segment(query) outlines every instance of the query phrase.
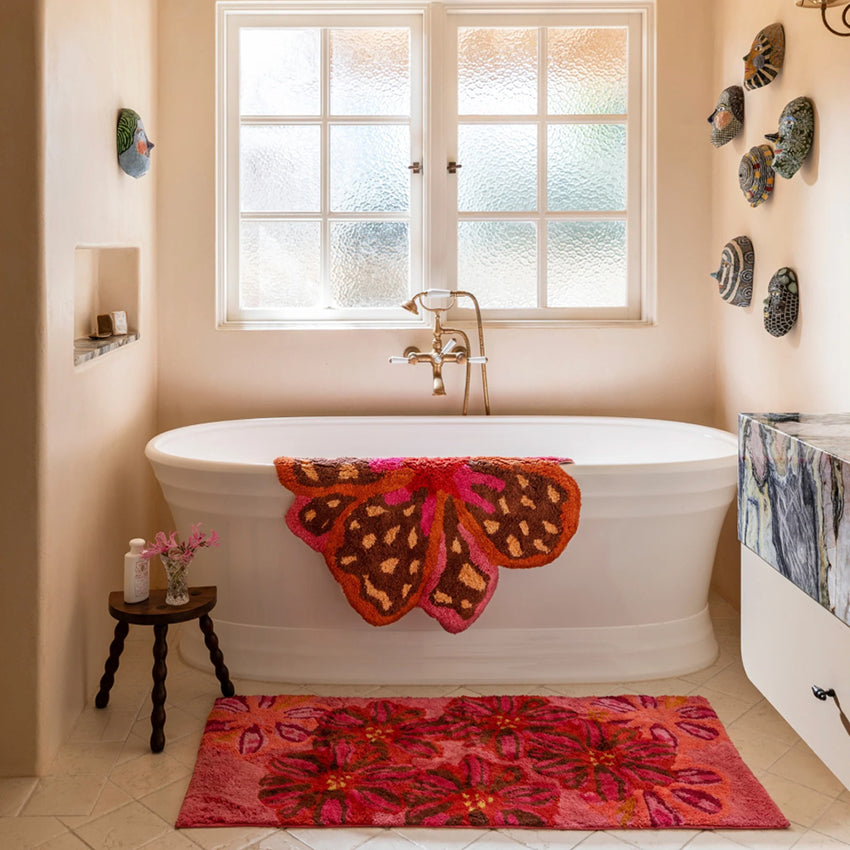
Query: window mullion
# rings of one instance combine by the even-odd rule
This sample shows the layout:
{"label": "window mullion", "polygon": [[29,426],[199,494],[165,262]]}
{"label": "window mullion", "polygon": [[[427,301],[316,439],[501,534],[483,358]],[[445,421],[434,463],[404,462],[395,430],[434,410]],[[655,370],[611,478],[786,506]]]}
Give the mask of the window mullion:
{"label": "window mullion", "polygon": [[330,33],[328,27],[323,27],[321,31],[321,188],[322,245],[321,252],[322,306],[327,307],[331,304],[330,272],[331,268],[330,247],[331,242],[330,231],[330,134],[329,120],[330,108]]}
{"label": "window mullion", "polygon": [[538,42],[538,225],[537,244],[538,248],[537,259],[537,297],[538,307],[545,308],[548,304],[548,281],[547,258],[548,230],[547,223],[548,204],[547,200],[548,172],[548,129],[547,125],[548,103],[547,72],[547,27],[540,27]]}

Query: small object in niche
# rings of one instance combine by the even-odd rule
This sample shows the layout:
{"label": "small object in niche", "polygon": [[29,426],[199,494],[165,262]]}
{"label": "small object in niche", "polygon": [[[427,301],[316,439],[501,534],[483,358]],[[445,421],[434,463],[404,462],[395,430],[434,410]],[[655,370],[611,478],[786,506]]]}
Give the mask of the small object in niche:
{"label": "small object in niche", "polygon": [[743,235],[734,238],[727,243],[722,251],[720,266],[716,272],[712,272],[711,276],[718,282],[719,292],[723,299],[736,306],[747,307],[751,302],[753,287],[754,251],[752,242],[749,237]]}
{"label": "small object in niche", "polygon": [[768,144],[763,144],[752,148],[742,158],[739,165],[739,184],[741,189],[750,205],[755,207],[767,200],[774,188],[775,176],[772,166],[773,152]]}
{"label": "small object in niche", "polygon": [[148,139],[140,116],[133,109],[125,108],[120,111],[117,126],[117,140],[118,162],[123,171],[134,178],[138,178],[146,174],[151,165],[150,152],[154,147],[153,143]]}
{"label": "small object in niche", "polygon": [[111,318],[112,326],[112,333],[116,335],[126,335],[128,331],[127,319],[125,311],[114,311],[109,314]]}
{"label": "small object in niche", "polygon": [[97,314],[97,328],[96,337],[101,338],[111,336],[113,333],[113,322],[111,314]]}
{"label": "small object in niche", "polygon": [[778,133],[766,134],[765,138],[775,143],[772,167],[776,173],[789,180],[799,170],[811,149],[814,132],[814,111],[812,101],[806,97],[798,97],[788,103],[783,110],[779,119]]}
{"label": "small object in niche", "polygon": [[764,301],[764,322],[765,328],[771,335],[779,337],[788,333],[797,321],[799,306],[799,293],[798,280],[796,274],[792,269],[785,267],[778,270],[771,279],[768,288],[768,296]]}
{"label": "small object in niche", "polygon": [[784,29],[781,23],[774,23],[764,28],[757,34],[747,55],[743,57],[744,61],[744,85],[746,89],[751,90],[766,86],[774,80],[783,64],[785,52],[785,40]]}
{"label": "small object in niche", "polygon": [[729,86],[720,93],[714,112],[707,119],[712,126],[710,141],[716,147],[721,147],[730,141],[740,133],[743,127],[744,115],[744,94],[741,86]]}

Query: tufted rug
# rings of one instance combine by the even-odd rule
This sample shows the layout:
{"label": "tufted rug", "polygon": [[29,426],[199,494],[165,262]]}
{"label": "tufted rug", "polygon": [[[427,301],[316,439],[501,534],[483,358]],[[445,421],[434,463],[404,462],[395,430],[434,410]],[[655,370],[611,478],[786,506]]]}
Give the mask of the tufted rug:
{"label": "tufted rug", "polygon": [[371,699],[293,695],[289,696],[237,696],[217,699],[207,722],[194,772],[176,824],[178,828],[220,826],[321,827],[393,826],[566,829],[649,829],[784,828],[789,824],[740,757],[705,697],[667,696],[550,697],[518,696]]}
{"label": "tufted rug", "polygon": [[481,457],[334,459],[280,457],[274,460],[280,483],[296,495],[285,521],[294,534],[322,555],[353,608],[372,626],[393,623],[417,605],[453,634],[465,630],[480,616],[496,588],[499,567],[526,568],[548,564],[561,554],[579,524],[580,492],[577,484],[561,467],[566,458],[491,458]]}

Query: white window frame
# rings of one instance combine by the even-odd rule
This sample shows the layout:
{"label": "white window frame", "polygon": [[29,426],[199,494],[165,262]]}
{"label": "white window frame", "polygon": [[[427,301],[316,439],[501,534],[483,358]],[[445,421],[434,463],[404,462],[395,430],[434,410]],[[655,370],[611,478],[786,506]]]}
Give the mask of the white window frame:
{"label": "white window frame", "polygon": [[[238,79],[238,28],[276,24],[282,14],[315,24],[317,18],[327,19],[327,26],[364,24],[363,14],[396,25],[399,20],[418,21],[422,29],[411,37],[411,70],[421,61],[422,79],[411,79],[414,98],[421,97],[424,123],[412,131],[411,161],[423,162],[423,175],[411,181],[411,281],[415,291],[426,288],[455,288],[457,218],[457,181],[446,174],[446,162],[457,158],[456,84],[449,63],[455,60],[457,26],[470,24],[527,26],[609,25],[628,26],[630,57],[627,132],[628,158],[627,209],[629,304],[624,308],[484,310],[487,326],[642,326],[655,324],[656,307],[655,218],[655,0],[565,0],[533,3],[472,0],[443,3],[394,1],[330,3],[323,0],[219,1],[216,6],[217,34],[217,92],[216,235],[217,257],[216,317],[218,329],[377,328],[418,326],[427,321],[399,309],[334,311],[332,318],[315,313],[299,318],[282,317],[280,311],[238,311],[239,192],[239,144]],[[539,212],[505,218],[538,220],[538,258],[545,255],[545,180],[539,180]],[[471,317],[469,310],[456,308],[451,318],[462,322]],[[578,214],[556,214],[554,218],[606,218],[597,214]],[[612,115],[590,118],[611,124]],[[545,148],[538,146],[540,160],[545,159]],[[413,220],[421,215],[421,226],[416,227]],[[328,193],[328,181],[323,179],[323,192]]]}

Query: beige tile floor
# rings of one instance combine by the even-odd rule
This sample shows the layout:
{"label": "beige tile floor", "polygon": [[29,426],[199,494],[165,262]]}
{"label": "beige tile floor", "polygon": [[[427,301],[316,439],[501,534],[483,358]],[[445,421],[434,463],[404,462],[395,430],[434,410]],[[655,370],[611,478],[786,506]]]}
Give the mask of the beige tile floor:
{"label": "beige tile floor", "polygon": [[789,830],[749,831],[569,831],[392,829],[282,830],[242,828],[174,830],[173,825],[188,784],[205,719],[218,690],[214,675],[185,665],[173,649],[168,657],[166,747],[158,756],[148,752],[152,630],[132,626],[108,708],[100,711],[91,706],[84,709],[47,775],[40,778],[0,779],[0,850],[137,850],[355,850],[570,850],[619,850],[638,847],[647,850],[719,850],[744,847],[809,850],[850,847],[850,792],[831,774],[747,680],[740,661],[738,613],[720,599],[712,599],[712,615],[721,650],[717,663],[696,673],[661,681],[580,685],[437,688],[346,687],[286,685],[236,680],[237,693],[319,692],[359,695],[435,695],[510,692],[579,695],[599,693],[701,694],[710,700],[742,755],[791,822]]}

